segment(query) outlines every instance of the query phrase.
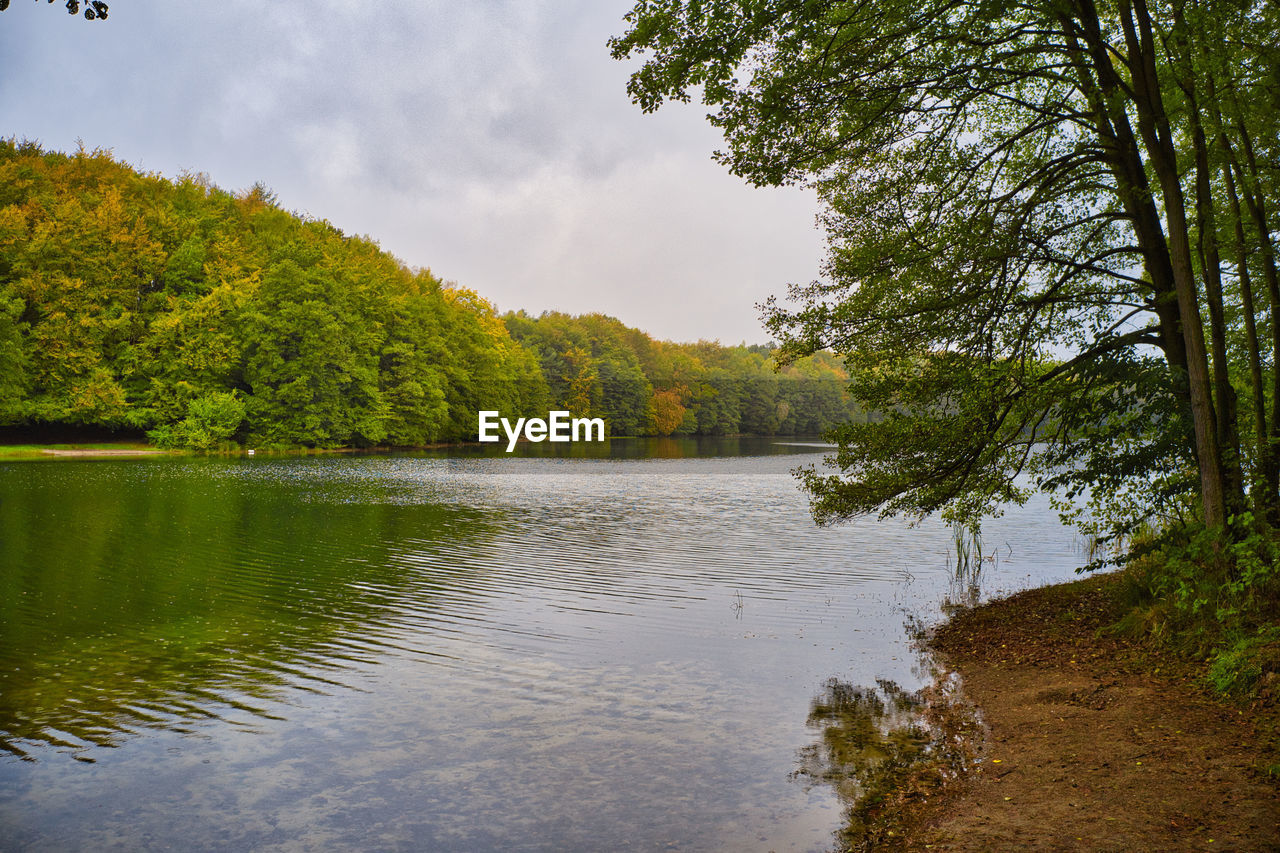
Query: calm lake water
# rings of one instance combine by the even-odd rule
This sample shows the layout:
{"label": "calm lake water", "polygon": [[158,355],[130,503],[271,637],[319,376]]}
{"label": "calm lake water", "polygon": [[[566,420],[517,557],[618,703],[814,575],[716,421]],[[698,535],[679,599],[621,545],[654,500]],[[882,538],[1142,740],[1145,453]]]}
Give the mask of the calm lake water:
{"label": "calm lake water", "polygon": [[[824,530],[814,526],[790,470],[821,460],[821,446],[765,440],[621,440],[578,457],[487,455],[65,461],[0,465],[0,848],[22,850],[822,850],[831,847],[843,807],[830,787],[795,778],[800,753],[819,736],[808,715],[830,679],[856,686],[890,680],[910,691],[929,678],[908,634],[911,623],[936,619],[943,602],[971,592],[955,579],[952,531],[941,523],[862,522]],[[1044,503],[1035,502],[985,526],[984,595],[1070,578],[1084,560],[1076,535],[1061,527]]]}

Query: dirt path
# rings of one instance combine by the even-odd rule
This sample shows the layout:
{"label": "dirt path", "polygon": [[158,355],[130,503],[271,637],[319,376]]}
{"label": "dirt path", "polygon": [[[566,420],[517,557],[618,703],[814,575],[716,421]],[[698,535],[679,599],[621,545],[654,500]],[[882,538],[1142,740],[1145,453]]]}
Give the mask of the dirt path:
{"label": "dirt path", "polygon": [[944,661],[962,675],[965,693],[980,709],[990,730],[979,769],[960,789],[930,805],[910,838],[912,850],[1280,851],[1280,786],[1259,772],[1260,745],[1277,714],[1276,704],[1244,711],[1212,701],[1196,686],[1198,673],[1178,661],[1153,658],[1156,653],[1133,642],[1094,636],[1098,627],[1115,622],[1114,578],[1095,578],[1078,584],[1032,591],[957,616],[938,631],[931,645]]}

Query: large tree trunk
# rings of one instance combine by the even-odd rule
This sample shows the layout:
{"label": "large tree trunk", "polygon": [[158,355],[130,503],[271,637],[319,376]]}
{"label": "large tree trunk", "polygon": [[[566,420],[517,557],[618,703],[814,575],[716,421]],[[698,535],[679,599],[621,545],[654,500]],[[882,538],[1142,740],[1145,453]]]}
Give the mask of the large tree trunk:
{"label": "large tree trunk", "polygon": [[[1226,494],[1203,330],[1176,161],[1158,93],[1150,90],[1156,82],[1153,46],[1148,25],[1143,40],[1136,35],[1128,2],[1122,3],[1121,16],[1126,31],[1132,87],[1125,86],[1112,63],[1112,47],[1105,40],[1093,0],[1077,0],[1076,21],[1062,19],[1069,46],[1077,36],[1085,43],[1088,69],[1082,81],[1087,94],[1090,88],[1089,73],[1096,76],[1098,92],[1093,100],[1102,144],[1112,157],[1112,169],[1154,287],[1152,306],[1159,316],[1175,393],[1186,395],[1193,428],[1193,448],[1200,474],[1202,504],[1206,525],[1220,527],[1226,520]],[[1143,151],[1156,172],[1165,201],[1168,237],[1161,226],[1146,176]],[[1141,148],[1128,120],[1126,103],[1136,106],[1142,142]],[[1159,129],[1162,121],[1165,139]]]}
{"label": "large tree trunk", "polygon": [[1233,247],[1239,283],[1249,362],[1253,421],[1256,441],[1257,471],[1256,481],[1251,490],[1256,512],[1259,518],[1270,518],[1275,509],[1277,490],[1277,469],[1271,452],[1267,426],[1264,384],[1256,319],[1256,310],[1253,293],[1240,205],[1230,164],[1231,150],[1225,134],[1220,134],[1219,143],[1227,160],[1223,165],[1222,171],[1233,227],[1234,243]]}
{"label": "large tree trunk", "polygon": [[1220,254],[1218,244],[1216,216],[1212,195],[1207,143],[1194,93],[1194,81],[1187,80],[1190,119],[1193,126],[1192,141],[1195,160],[1197,251],[1205,283],[1206,299],[1210,320],[1210,333],[1217,419],[1216,427],[1221,449],[1224,486],[1228,508],[1234,514],[1244,509],[1243,479],[1237,423],[1237,398],[1229,376],[1224,315]]}
{"label": "large tree trunk", "polygon": [[[1220,94],[1211,73],[1206,80],[1210,116],[1217,128],[1216,143],[1222,158],[1221,171],[1232,228],[1232,251],[1237,272],[1245,331],[1252,401],[1251,411],[1255,436],[1255,475],[1250,490],[1257,519],[1276,523],[1280,491],[1280,467],[1268,433],[1266,410],[1266,394],[1256,316],[1257,308],[1254,296],[1242,210],[1233,170],[1239,171],[1238,158],[1229,138],[1220,107]],[[1280,323],[1275,322],[1279,308],[1273,294],[1270,305],[1272,317],[1271,336],[1273,379],[1280,380]]]}
{"label": "large tree trunk", "polygon": [[1280,460],[1280,379],[1280,277],[1277,273],[1274,245],[1268,228],[1266,202],[1259,189],[1259,173],[1251,138],[1241,118],[1237,114],[1237,129],[1245,156],[1244,169],[1236,167],[1245,203],[1250,212],[1261,251],[1261,264],[1271,312],[1271,324],[1273,344],[1273,369],[1272,408],[1269,441],[1271,459]]}
{"label": "large tree trunk", "polygon": [[[1151,287],[1149,305],[1159,320],[1161,347],[1174,379],[1173,395],[1182,401],[1184,412],[1191,414],[1190,397],[1186,381],[1187,359],[1168,248],[1137,140],[1125,110],[1112,108],[1120,88],[1120,81],[1100,40],[1096,14],[1089,23],[1082,18],[1083,27],[1064,15],[1060,20],[1067,43],[1072,49],[1080,86],[1090,101],[1093,111],[1094,129],[1116,182],[1120,201],[1131,224]],[[1188,450],[1195,453],[1194,438],[1188,434]],[[1081,47],[1078,37],[1084,38],[1088,45]]]}
{"label": "large tree trunk", "polygon": [[1125,0],[1121,5],[1121,18],[1129,51],[1129,65],[1133,80],[1134,103],[1138,116],[1140,133],[1149,162],[1161,187],[1170,257],[1187,357],[1187,372],[1201,484],[1201,494],[1205,524],[1211,528],[1224,526],[1226,519],[1226,488],[1198,294],[1191,254],[1188,223],[1175,150],[1159,87],[1154,40],[1145,0],[1137,0],[1131,5]]}

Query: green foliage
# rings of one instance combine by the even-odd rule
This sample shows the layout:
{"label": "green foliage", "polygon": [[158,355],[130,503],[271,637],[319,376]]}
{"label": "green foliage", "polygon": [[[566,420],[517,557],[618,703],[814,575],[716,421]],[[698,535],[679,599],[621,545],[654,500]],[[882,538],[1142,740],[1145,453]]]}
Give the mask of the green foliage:
{"label": "green foliage", "polygon": [[544,411],[548,393],[534,355],[512,340],[492,306],[469,291],[447,286],[425,271],[410,271],[371,242],[280,210],[272,193],[260,184],[236,195],[214,187],[201,175],[188,175],[175,182],[137,172],[100,151],[62,155],[31,143],[0,140],[0,424],[67,424],[147,430],[166,446],[211,448],[238,436],[251,445],[364,446],[382,443],[414,445],[474,437],[477,409],[497,407],[520,416]]}
{"label": "green foliage", "polygon": [[536,354],[554,407],[568,409],[578,416],[603,417],[612,435],[645,435],[816,434],[846,420],[864,418],[845,391],[849,375],[831,354],[823,351],[780,369],[770,347],[725,346],[710,342],[684,344],[656,341],[606,315],[572,316],[548,311],[535,319],[522,312],[507,314],[504,319],[512,338]]}
{"label": "green foliage", "polygon": [[305,269],[287,258],[266,271],[254,309],[244,317],[242,337],[245,342],[244,380],[250,390],[249,427],[254,443],[269,445],[303,444],[309,446],[370,445],[379,443],[387,435],[382,424],[387,414],[378,388],[378,341],[375,330],[363,320],[349,288],[343,287],[330,272],[313,267]]}
{"label": "green foliage", "polygon": [[1215,531],[1195,523],[1171,529],[1139,558],[1141,569],[1153,596],[1168,603],[1177,629],[1185,633],[1188,627],[1197,626],[1212,639],[1220,634],[1249,629],[1262,622],[1275,619],[1280,609],[1280,547],[1269,531],[1260,530],[1250,514],[1236,518],[1237,534],[1225,545]]}
{"label": "green foliage", "polygon": [[203,239],[198,235],[193,235],[183,242],[169,257],[165,266],[164,279],[166,289],[176,293],[186,293],[198,291],[205,280],[204,265],[207,256]]}
{"label": "green foliage", "polygon": [[860,414],[845,392],[847,374],[838,360],[824,351],[779,369],[772,348],[660,342],[605,315],[498,315],[494,306],[470,290],[447,285],[424,270],[410,270],[366,239],[349,237],[328,224],[287,214],[263,185],[232,195],[194,174],[173,182],[137,172],[102,152],[61,155],[24,142],[0,141],[0,424],[69,424],[146,430],[160,446],[214,449],[237,439],[251,446],[413,446],[474,438],[479,409],[496,409],[511,417],[544,415],[552,407],[606,420],[612,435],[814,433]]}
{"label": "green foliage", "polygon": [[233,393],[214,392],[199,398],[190,400],[187,417],[177,424],[164,426],[149,432],[148,436],[155,445],[165,448],[186,448],[198,450],[212,450],[229,444],[242,425],[246,414],[246,404]]}
{"label": "green foliage", "polygon": [[[947,0],[814,3],[786,0],[741,4],[639,0],[627,16],[628,30],[610,43],[617,59],[642,59],[627,89],[644,111],[699,95],[727,145],[716,157],[756,186],[805,183],[817,190],[830,249],[822,281],[792,288],[790,305],[766,304],[767,325],[783,343],[782,361],[830,348],[847,361],[857,402],[885,417],[837,431],[839,475],[807,475],[819,518],[832,521],[867,512],[919,515],[941,510],[970,523],[1021,493],[1028,473],[1047,489],[1094,498],[1109,535],[1120,536],[1150,516],[1162,520],[1183,512],[1188,494],[1199,498],[1199,514],[1216,527],[1250,503],[1280,525],[1277,456],[1280,366],[1260,355],[1259,336],[1280,330],[1275,244],[1275,171],[1260,167],[1277,155],[1275,9],[1257,4],[998,4]],[[1246,298],[1249,276],[1266,283],[1269,306]]]}
{"label": "green foliage", "polygon": [[23,337],[24,329],[21,319],[24,306],[20,299],[8,296],[0,290],[0,425],[7,425],[20,418],[21,402],[26,390],[26,355],[23,348]]}
{"label": "green foliage", "polygon": [[1280,548],[1272,534],[1247,512],[1234,519],[1235,535],[1225,540],[1199,523],[1171,526],[1159,534],[1149,531],[1132,541],[1121,589],[1122,601],[1129,609],[1115,627],[1116,632],[1151,638],[1170,645],[1193,658],[1209,662],[1209,685],[1222,694],[1247,697],[1269,673],[1280,673]]}
{"label": "green foliage", "polygon": [[1229,646],[1221,649],[1212,656],[1208,676],[1212,687],[1220,694],[1239,697],[1251,694],[1266,675],[1280,673],[1280,626],[1270,626],[1253,635],[1240,638]]}

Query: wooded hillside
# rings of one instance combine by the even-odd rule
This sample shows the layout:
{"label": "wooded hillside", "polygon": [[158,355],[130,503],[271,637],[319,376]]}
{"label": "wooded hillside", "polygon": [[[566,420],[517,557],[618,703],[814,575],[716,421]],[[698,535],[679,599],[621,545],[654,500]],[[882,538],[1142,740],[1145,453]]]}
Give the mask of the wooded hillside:
{"label": "wooded hillside", "polygon": [[158,445],[210,448],[234,441],[254,446],[409,446],[474,438],[480,408],[529,417],[557,407],[607,419],[612,435],[816,432],[850,416],[843,369],[825,352],[776,374],[768,347],[663,343],[605,316],[497,314],[494,306],[472,291],[445,283],[427,270],[412,270],[365,237],[351,237],[328,223],[289,213],[261,184],[241,193],[228,193],[197,173],[174,180],[138,172],[105,152],[50,153],[33,143],[0,140],[0,425],[70,425],[146,431]]}

